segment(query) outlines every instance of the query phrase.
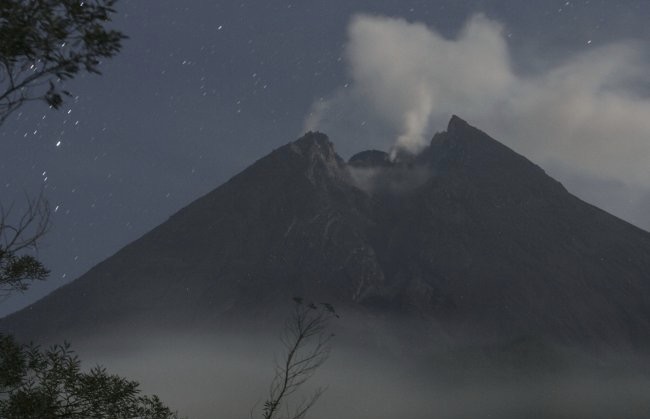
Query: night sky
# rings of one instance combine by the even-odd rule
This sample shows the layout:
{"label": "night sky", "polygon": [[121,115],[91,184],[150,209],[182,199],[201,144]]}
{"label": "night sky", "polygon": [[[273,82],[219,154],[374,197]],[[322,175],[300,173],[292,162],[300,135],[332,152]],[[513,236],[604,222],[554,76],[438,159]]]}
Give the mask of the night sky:
{"label": "night sky", "polygon": [[75,278],[275,148],[295,139],[310,127],[326,132],[343,158],[367,148],[387,149],[397,143],[415,148],[443,128],[453,112],[535,161],[579,196],[643,228],[650,228],[650,4],[647,0],[592,1],[451,0],[295,1],[221,1],[119,0],[113,25],[129,36],[120,55],[101,65],[102,76],[81,76],[66,85],[74,96],[57,112],[40,103],[25,105],[0,127],[0,202],[18,214],[26,196],[36,196],[42,189],[53,210],[52,228],[42,241],[38,256],[52,271],[50,278],[22,295],[12,295],[0,304],[0,315],[14,311]]}

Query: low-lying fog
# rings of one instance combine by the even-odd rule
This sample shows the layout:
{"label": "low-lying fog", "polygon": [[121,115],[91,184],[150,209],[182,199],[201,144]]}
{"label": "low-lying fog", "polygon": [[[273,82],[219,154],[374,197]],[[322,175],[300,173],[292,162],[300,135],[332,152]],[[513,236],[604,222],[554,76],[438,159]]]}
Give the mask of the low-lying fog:
{"label": "low-lying fog", "polygon": [[[503,419],[560,418],[573,419],[648,418],[650,413],[650,378],[639,373],[603,369],[598,373],[573,368],[561,373],[515,374],[463,371],[456,374],[436,374],[437,365],[416,365],[408,359],[374,356],[346,345],[335,337],[330,357],[304,389],[306,393],[318,387],[327,387],[326,391],[307,417],[315,419],[335,418],[346,419],[431,419],[492,418]],[[274,358],[281,358],[282,349],[275,335],[257,338],[227,335],[209,337],[174,334],[128,339],[128,343],[108,339],[74,345],[87,367],[99,362],[113,372],[139,381],[144,393],[158,395],[184,418],[239,418],[258,417],[273,374]]]}

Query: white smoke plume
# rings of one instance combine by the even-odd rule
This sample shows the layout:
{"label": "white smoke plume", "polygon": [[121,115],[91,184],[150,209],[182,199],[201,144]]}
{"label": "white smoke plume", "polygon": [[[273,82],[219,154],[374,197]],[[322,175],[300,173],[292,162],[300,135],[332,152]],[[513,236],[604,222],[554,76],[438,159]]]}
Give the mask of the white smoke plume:
{"label": "white smoke plume", "polygon": [[[650,98],[641,87],[650,85],[650,66],[642,43],[631,41],[598,46],[585,42],[584,51],[565,62],[549,65],[550,70],[533,74],[518,74],[515,70],[502,24],[481,15],[472,16],[454,39],[448,39],[423,24],[392,18],[358,15],[349,23],[346,54],[350,83],[322,101],[316,103],[306,121],[306,128],[320,130],[349,143],[340,148],[344,151],[359,151],[359,146],[387,148],[394,146],[414,152],[426,146],[434,131],[443,129],[451,114],[456,114],[545,167],[552,167],[561,179],[570,184],[572,179],[614,182],[636,191],[629,201],[646,202],[650,180]],[[613,206],[611,202],[596,202],[607,208]],[[627,208],[622,213],[640,212]],[[649,219],[636,222],[650,224]]]}

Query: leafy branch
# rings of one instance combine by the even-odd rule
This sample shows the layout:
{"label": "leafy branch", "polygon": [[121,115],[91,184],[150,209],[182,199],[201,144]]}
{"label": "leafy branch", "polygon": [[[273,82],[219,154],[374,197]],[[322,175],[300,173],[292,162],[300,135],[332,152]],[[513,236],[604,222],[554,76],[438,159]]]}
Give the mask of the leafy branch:
{"label": "leafy branch", "polygon": [[126,36],[120,32],[105,27],[115,12],[113,6],[117,0],[2,0],[0,4],[0,124],[26,101],[43,100],[51,107],[57,109],[62,105],[64,96],[71,96],[70,92],[61,87],[64,81],[71,79],[81,72],[100,74],[98,67],[102,59],[112,57],[118,53]]}
{"label": "leafy branch", "polygon": [[41,193],[36,199],[27,199],[27,207],[13,224],[10,220],[13,207],[7,209],[0,205],[0,295],[5,295],[15,291],[23,291],[27,289],[30,281],[47,279],[49,272],[42,263],[33,256],[23,253],[29,251],[37,251],[40,240],[47,231],[50,224],[50,210],[49,205]]}

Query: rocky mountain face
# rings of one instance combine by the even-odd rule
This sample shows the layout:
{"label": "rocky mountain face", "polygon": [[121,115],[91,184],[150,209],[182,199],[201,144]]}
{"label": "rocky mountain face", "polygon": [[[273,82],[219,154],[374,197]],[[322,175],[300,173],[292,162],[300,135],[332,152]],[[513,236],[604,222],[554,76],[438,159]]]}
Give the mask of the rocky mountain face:
{"label": "rocky mountain face", "polygon": [[104,261],[83,276],[35,304],[1,321],[0,330],[27,336],[66,336],[98,333],[110,327],[130,327],[148,323],[161,325],[212,324],[240,317],[264,315],[296,295],[330,302],[344,311],[366,318],[398,318],[417,324],[418,332],[443,335],[447,341],[462,340],[485,343],[514,342],[527,336],[560,344],[648,351],[650,331],[650,234],[576,198],[542,169],[459,118],[453,116],[446,132],[436,134],[428,147],[416,155],[398,154],[392,158],[382,151],[365,151],[344,162],[324,133],[311,133],[270,153],[210,193],[176,213],[169,220]]}

